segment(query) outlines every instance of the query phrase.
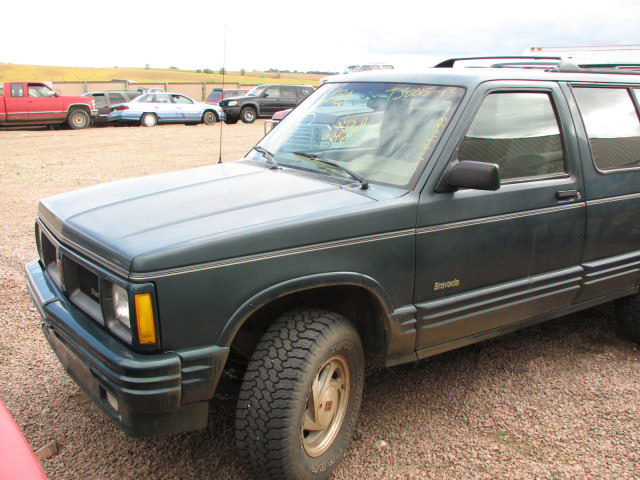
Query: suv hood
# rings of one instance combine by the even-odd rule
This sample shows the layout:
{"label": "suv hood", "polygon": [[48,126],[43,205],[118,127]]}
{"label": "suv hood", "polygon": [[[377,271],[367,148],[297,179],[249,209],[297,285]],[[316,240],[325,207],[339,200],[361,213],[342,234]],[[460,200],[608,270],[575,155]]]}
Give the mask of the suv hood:
{"label": "suv hood", "polygon": [[[39,208],[39,218],[69,246],[103,263],[107,263],[126,273],[147,272],[191,265],[330,240],[329,236],[351,236],[355,231],[349,217],[355,210],[374,202],[367,192],[349,188],[282,170],[272,170],[246,162],[227,163],[113,182],[58,195],[41,201]],[[330,230],[319,226],[330,216],[339,220]]]}

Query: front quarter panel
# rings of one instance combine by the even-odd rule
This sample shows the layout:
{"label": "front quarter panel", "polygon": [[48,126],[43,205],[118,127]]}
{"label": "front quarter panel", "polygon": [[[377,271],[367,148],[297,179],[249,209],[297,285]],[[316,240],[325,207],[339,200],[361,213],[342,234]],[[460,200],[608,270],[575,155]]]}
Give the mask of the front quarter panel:
{"label": "front quarter panel", "polygon": [[[155,279],[158,292],[159,306],[165,350],[183,348],[187,346],[213,344],[228,346],[232,339],[232,335],[250,314],[275,298],[334,282],[344,285],[358,285],[368,290],[377,297],[389,312],[410,304],[413,286],[414,238],[415,203],[411,195],[359,212],[343,213],[342,217],[297,223],[277,232],[256,232],[252,242],[259,245],[262,236],[268,237],[272,235],[307,238],[311,229],[316,232],[316,238],[326,240],[280,249],[275,249],[255,255],[241,255],[225,260],[164,273]],[[327,231],[333,231],[333,238],[327,239]]]}

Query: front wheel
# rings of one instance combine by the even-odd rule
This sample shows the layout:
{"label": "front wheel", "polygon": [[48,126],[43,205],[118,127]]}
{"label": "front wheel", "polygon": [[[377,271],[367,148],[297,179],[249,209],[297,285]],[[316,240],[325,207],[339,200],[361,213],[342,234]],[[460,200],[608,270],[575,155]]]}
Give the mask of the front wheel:
{"label": "front wheel", "polygon": [[155,126],[158,122],[157,116],[155,114],[151,113],[145,113],[141,116],[140,123],[141,125],[145,127],[151,127]]}
{"label": "front wheel", "polygon": [[67,122],[68,126],[72,129],[80,129],[87,128],[90,124],[91,120],[89,115],[86,111],[79,109],[75,109],[70,112],[67,118]]}
{"label": "front wheel", "polygon": [[257,116],[257,113],[255,109],[251,107],[246,107],[242,109],[240,116],[241,120],[245,123],[252,123],[256,120]]}
{"label": "front wheel", "polygon": [[277,320],[263,336],[249,364],[241,387],[236,415],[236,442],[240,459],[247,470],[257,478],[319,480],[327,477],[341,461],[352,435],[361,403],[364,381],[364,358],[362,345],[357,331],[342,315],[320,310],[301,310],[286,314]]}
{"label": "front wheel", "polygon": [[211,111],[207,111],[203,113],[202,122],[207,125],[211,125],[216,123],[217,121],[217,117],[215,113]]}

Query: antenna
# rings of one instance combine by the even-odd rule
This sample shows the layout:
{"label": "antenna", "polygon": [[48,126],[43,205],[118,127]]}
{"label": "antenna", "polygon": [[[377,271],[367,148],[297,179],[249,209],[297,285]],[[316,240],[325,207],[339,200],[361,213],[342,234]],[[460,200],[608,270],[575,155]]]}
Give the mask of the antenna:
{"label": "antenna", "polygon": [[[222,93],[221,98],[223,98],[224,92],[225,81],[226,67],[226,52],[227,30],[227,25],[225,24],[224,34],[223,51],[223,55],[222,78]],[[218,164],[222,164],[222,158],[221,154],[222,150],[222,142],[223,134],[222,136],[223,125],[221,120],[220,125],[219,152],[219,157]]]}

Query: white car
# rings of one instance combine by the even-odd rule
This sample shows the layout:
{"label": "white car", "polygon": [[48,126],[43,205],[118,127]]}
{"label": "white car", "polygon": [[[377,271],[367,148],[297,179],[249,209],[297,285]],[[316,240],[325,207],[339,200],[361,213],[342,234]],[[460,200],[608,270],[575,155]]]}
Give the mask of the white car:
{"label": "white car", "polygon": [[155,92],[142,95],[128,102],[111,106],[107,118],[110,123],[136,123],[149,128],[159,123],[177,123],[194,124],[203,123],[209,125],[224,119],[224,112],[217,106],[196,101],[182,94],[162,92]]}

